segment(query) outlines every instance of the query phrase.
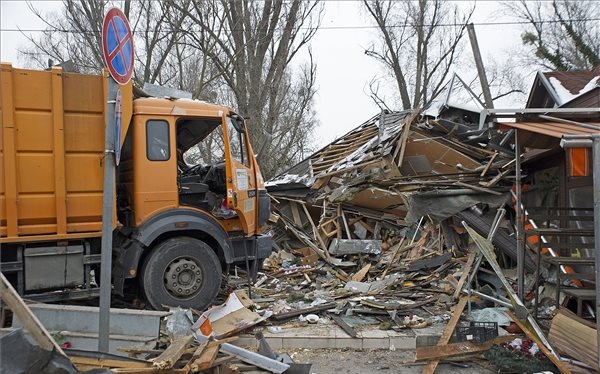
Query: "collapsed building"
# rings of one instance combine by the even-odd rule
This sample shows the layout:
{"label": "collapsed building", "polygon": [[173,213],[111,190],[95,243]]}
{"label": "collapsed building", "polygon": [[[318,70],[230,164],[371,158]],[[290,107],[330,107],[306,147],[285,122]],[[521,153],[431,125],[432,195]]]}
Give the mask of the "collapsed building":
{"label": "collapsed building", "polygon": [[[457,300],[465,285],[475,278],[479,286],[471,292],[493,303],[513,307],[518,304],[533,310],[533,324],[547,306],[571,310],[577,314],[568,318],[596,318],[595,232],[594,203],[600,198],[593,193],[594,157],[592,150],[600,130],[599,72],[538,73],[525,110],[488,110],[456,75],[437,100],[425,110],[383,111],[267,183],[274,207],[271,220],[276,249],[303,264],[320,264],[350,291],[369,292],[379,298],[380,305],[403,297],[420,306],[438,301],[440,294],[449,293]],[[470,230],[492,243],[502,272],[478,271],[480,262],[471,269],[477,240]],[[592,367],[598,367],[597,344],[592,344],[585,361]],[[552,343],[564,348],[574,343],[555,330]],[[502,285],[505,280],[518,291],[514,296]],[[478,273],[466,282],[460,271]],[[566,349],[568,354],[578,351]]]}
{"label": "collapsed building", "polygon": [[[311,348],[334,339],[344,348],[396,350],[394,343],[402,342],[411,332],[439,322],[445,331],[432,342],[414,346],[416,361],[429,361],[423,372],[433,374],[440,359],[474,360],[481,352],[488,361],[507,361],[501,355],[504,348],[519,361],[545,356],[528,367],[510,368],[511,372],[580,372],[572,368],[598,370],[598,329],[591,323],[597,315],[596,234],[600,219],[593,208],[599,206],[600,174],[600,93],[598,72],[538,73],[525,110],[488,110],[456,75],[435,102],[423,110],[383,111],[267,183],[272,202],[270,233],[274,238],[275,253],[266,260],[257,280],[237,276],[237,266],[227,288],[227,301],[204,312],[174,309],[158,332],[157,312],[130,311],[114,319],[133,318],[127,328],[142,328],[144,337],[121,331],[118,337],[136,338],[149,346],[118,347],[114,355],[77,349],[89,335],[66,330],[52,336],[31,316],[35,312],[47,327],[57,330],[66,319],[70,330],[82,320],[69,313],[70,306],[30,305],[30,311],[9,284],[1,287],[3,299],[43,349],[57,354],[49,358],[24,345],[18,329],[0,343],[13,346],[1,359],[19,365],[47,363],[66,366],[68,370],[111,367],[113,372],[197,373],[202,372],[310,372],[310,364],[295,363],[287,353],[276,355],[267,341],[277,344],[278,349],[305,347],[291,329],[308,330]],[[243,349],[228,343],[256,325],[255,338],[242,335],[237,343],[259,348]],[[470,321],[459,321],[467,304]],[[505,307],[507,312],[490,311],[493,304]],[[39,361],[21,359],[29,352]],[[498,336],[501,322],[507,335]],[[381,337],[372,330],[387,330]]]}

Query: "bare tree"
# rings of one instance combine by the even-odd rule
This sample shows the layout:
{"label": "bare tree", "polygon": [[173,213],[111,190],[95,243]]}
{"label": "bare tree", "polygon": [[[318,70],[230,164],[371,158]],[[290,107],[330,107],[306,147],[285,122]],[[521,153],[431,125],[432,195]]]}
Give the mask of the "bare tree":
{"label": "bare tree", "polygon": [[532,60],[542,67],[553,70],[591,69],[596,66],[600,65],[600,25],[598,21],[600,17],[600,3],[593,1],[559,0],[547,1],[531,1],[521,0],[514,2],[506,2],[504,5],[508,13],[520,20],[527,23],[526,29],[522,35],[523,44],[532,50],[535,56]]}
{"label": "bare tree", "polygon": [[97,71],[104,66],[101,48],[100,32],[107,7],[119,5],[129,14],[136,46],[136,60],[134,79],[138,85],[147,82],[175,87],[192,92],[194,97],[233,106],[250,121],[252,128],[250,135],[264,175],[269,177],[299,161],[310,148],[310,136],[317,123],[313,108],[316,67],[309,52],[306,64],[292,64],[301,50],[307,48],[320,23],[322,7],[318,0],[268,0],[261,2],[230,0],[167,0],[163,1],[143,0],[121,2],[102,0],[65,0],[62,14],[49,17],[36,12],[38,17],[46,21],[47,29],[39,38],[29,37],[33,47],[22,52],[38,67],[45,67],[48,58],[58,62],[69,61],[81,72]]}
{"label": "bare tree", "polygon": [[[28,36],[31,46],[20,53],[30,61],[30,66],[47,67],[48,58],[56,63],[68,63],[79,72],[97,72],[105,66],[102,50],[101,31],[105,12],[112,6],[121,6],[130,20],[134,37],[136,61],[133,80],[139,85],[148,82],[190,90],[198,97],[203,97],[203,88],[215,77],[207,72],[207,61],[185,41],[185,34],[181,30],[191,26],[186,14],[174,8],[170,2],[158,2],[150,0],[141,0],[135,1],[127,0],[118,2],[103,0],[64,0],[62,12],[53,14],[42,14],[30,5],[31,10],[47,24],[46,30],[38,37]],[[190,71],[195,73],[195,79],[181,79],[190,77]],[[196,74],[201,71],[207,74]],[[190,86],[190,82],[194,82],[194,86]]]}
{"label": "bare tree", "polygon": [[189,1],[173,3],[183,12],[190,5],[189,15],[195,26],[189,34],[195,47],[202,51],[220,71],[222,78],[233,94],[234,104],[243,116],[249,119],[252,129],[249,135],[259,155],[258,160],[264,175],[268,178],[299,160],[308,147],[306,142],[317,123],[312,109],[315,90],[315,76],[316,68],[311,57],[306,64],[293,69],[292,61],[313,37],[320,23],[322,6],[318,1],[295,0],[285,1],[266,0],[261,2],[230,0]]}
{"label": "bare tree", "polygon": [[39,37],[27,36],[32,46],[18,52],[29,61],[29,66],[48,68],[48,62],[63,63],[69,61],[76,70],[83,72],[98,71],[103,64],[101,36],[102,23],[106,1],[96,0],[84,1],[66,0],[60,13],[43,14],[28,3],[29,7],[38,18],[45,22],[46,28]]}
{"label": "bare tree", "polygon": [[397,1],[375,0],[363,0],[364,6],[375,22],[381,37],[380,45],[373,45],[364,52],[383,64],[395,80],[400,96],[402,107],[406,109],[425,106],[438,94],[443,87],[451,70],[452,65],[458,54],[457,46],[465,33],[466,27],[472,13],[472,9],[464,15],[457,6],[441,0]]}

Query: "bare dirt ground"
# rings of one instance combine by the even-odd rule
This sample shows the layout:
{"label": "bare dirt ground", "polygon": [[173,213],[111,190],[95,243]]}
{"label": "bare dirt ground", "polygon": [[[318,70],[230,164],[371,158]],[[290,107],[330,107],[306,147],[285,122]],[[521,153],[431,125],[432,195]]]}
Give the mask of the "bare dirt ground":
{"label": "bare dirt ground", "polygon": [[[318,374],[332,374],[395,373],[421,373],[426,364],[420,363],[412,363],[414,356],[414,351],[365,350],[354,350],[322,349],[318,350],[301,349],[299,350],[287,351],[296,363],[312,363],[311,373]],[[496,373],[487,361],[475,361],[471,360],[452,364],[445,362],[439,363],[436,373],[442,374],[449,373],[474,374],[479,373]]]}

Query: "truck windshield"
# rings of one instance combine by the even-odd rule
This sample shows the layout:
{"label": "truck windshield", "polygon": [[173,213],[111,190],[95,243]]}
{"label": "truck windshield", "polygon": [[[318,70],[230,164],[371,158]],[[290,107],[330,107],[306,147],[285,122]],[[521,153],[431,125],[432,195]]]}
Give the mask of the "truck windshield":
{"label": "truck windshield", "polygon": [[245,134],[243,130],[243,123],[240,124],[239,119],[230,117],[227,118],[228,130],[228,134],[230,146],[231,154],[232,158],[248,167],[249,167],[249,162],[246,143],[245,140]]}

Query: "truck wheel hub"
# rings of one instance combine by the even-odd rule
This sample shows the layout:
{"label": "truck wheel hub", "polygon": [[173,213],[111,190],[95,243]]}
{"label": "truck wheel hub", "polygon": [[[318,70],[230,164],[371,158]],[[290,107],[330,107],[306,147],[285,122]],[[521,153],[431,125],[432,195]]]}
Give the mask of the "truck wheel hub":
{"label": "truck wheel hub", "polygon": [[164,274],[164,282],[168,292],[175,297],[180,298],[187,298],[192,296],[200,290],[202,282],[202,273],[197,263],[191,258],[184,257],[182,258],[178,258],[169,263]]}

